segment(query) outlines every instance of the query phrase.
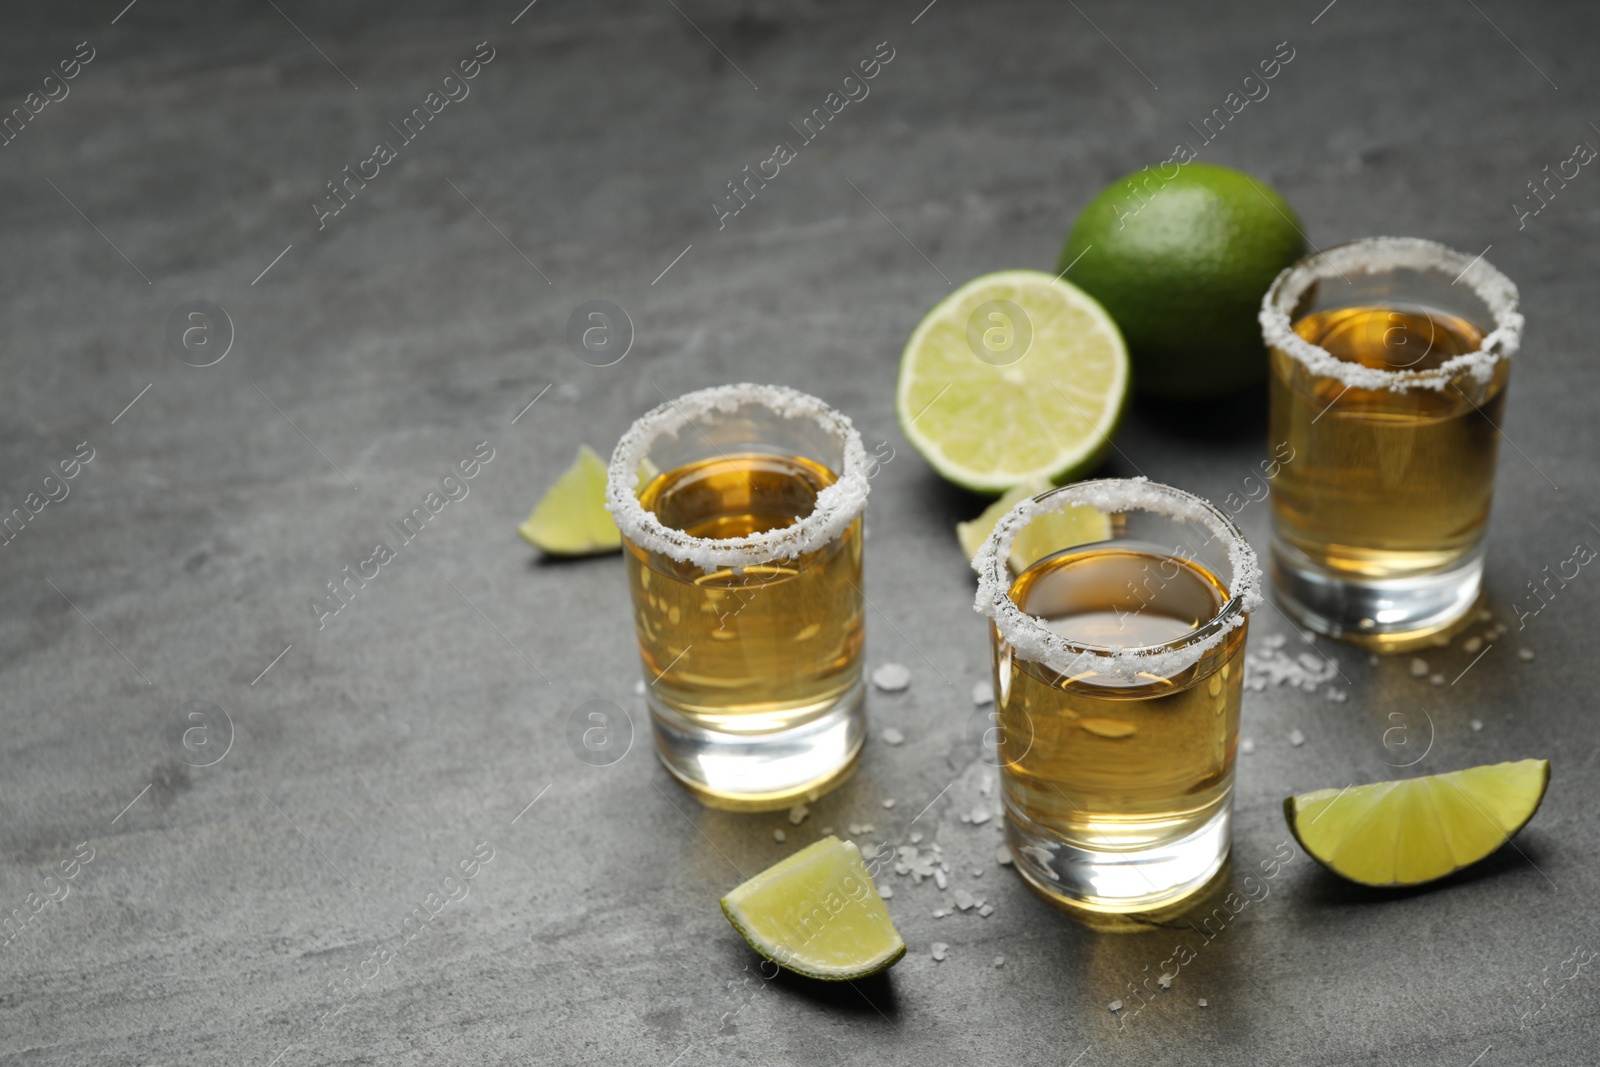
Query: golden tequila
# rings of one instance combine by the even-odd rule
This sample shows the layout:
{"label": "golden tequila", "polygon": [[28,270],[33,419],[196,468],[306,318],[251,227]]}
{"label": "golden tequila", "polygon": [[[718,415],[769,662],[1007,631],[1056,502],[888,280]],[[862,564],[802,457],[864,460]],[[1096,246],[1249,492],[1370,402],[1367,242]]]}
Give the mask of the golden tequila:
{"label": "golden tequila", "polygon": [[[796,558],[708,570],[624,542],[639,648],[652,694],[692,725],[730,734],[762,734],[798,727],[831,708],[859,682],[864,626],[861,591],[862,545],[859,516],[836,539]],[[832,470],[799,456],[741,453],[692,462],[655,476],[639,495],[639,504],[666,526],[708,541],[739,538],[789,526],[813,511],[819,493],[836,480]]]}
{"label": "golden tequila", "polygon": [[[1170,676],[1145,673],[1120,678],[1097,670],[1094,655],[1082,656],[1076,670],[1065,675],[1016,655],[996,632],[995,681],[1004,798],[1011,815],[1078,849],[1106,852],[1148,851],[1180,840],[1219,816],[1229,804],[1238,734],[1246,624],[1236,626],[1191,665]],[[1013,603],[1077,647],[1120,649],[1170,645],[1219,615],[1229,593],[1217,576],[1198,563],[1128,545],[1067,549],[1031,565],[1010,588]]]}
{"label": "golden tequila", "polygon": [[[1271,482],[1277,536],[1316,567],[1333,575],[1382,580],[1450,568],[1476,549],[1490,510],[1500,424],[1510,363],[1501,359],[1485,383],[1463,375],[1438,388],[1374,389],[1348,387],[1337,377],[1315,375],[1288,353],[1272,351],[1271,441],[1287,443],[1289,456]],[[1342,361],[1384,371],[1434,372],[1448,360],[1480,349],[1485,332],[1464,318],[1439,311],[1389,306],[1363,306],[1313,312],[1293,323],[1294,333]]]}

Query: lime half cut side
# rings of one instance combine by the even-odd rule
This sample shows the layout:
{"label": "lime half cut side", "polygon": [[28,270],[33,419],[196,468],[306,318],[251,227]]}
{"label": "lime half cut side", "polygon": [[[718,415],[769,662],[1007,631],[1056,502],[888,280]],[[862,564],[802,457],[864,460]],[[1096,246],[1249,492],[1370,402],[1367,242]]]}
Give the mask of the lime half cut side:
{"label": "lime half cut side", "polygon": [[1437,880],[1488,857],[1522,828],[1536,812],[1548,788],[1549,760],[1525,759],[1413,779],[1314,791],[1284,800],[1286,821],[1304,849],[1323,866],[1348,880],[1371,886],[1413,886]]}
{"label": "lime half cut side", "polygon": [[615,551],[621,547],[621,534],[605,507],[607,468],[606,462],[587,445],[581,445],[573,463],[544,494],[518,530],[525,540],[552,555],[581,556]]}
{"label": "lime half cut side", "polygon": [[[1112,534],[1110,518],[1090,505],[1072,504],[1058,512],[1041,514],[1019,533],[1013,542],[1008,562],[1013,573],[1019,575],[1035,562],[1064,548],[1108,540]],[[1026,483],[1005,493],[974,519],[956,526],[958,541],[969,560],[976,555],[999,521],[1017,504],[1050,488],[1049,483],[1041,480]]]}
{"label": "lime half cut side", "polygon": [[855,845],[830,835],[790,856],[738,886],[720,900],[726,918],[755,951],[784,968],[812,978],[830,981],[854,980],[883,971],[902,959],[907,947],[894,926]]}
{"label": "lime half cut side", "polygon": [[913,331],[902,356],[896,399],[898,417],[906,437],[944,478],[971,490],[995,495],[1037,479],[1061,482],[1092,469],[1105,452],[1125,406],[1129,385],[1129,359],[1120,331],[1099,303],[1076,287],[1048,273],[1014,269],[971,280],[938,304]]}

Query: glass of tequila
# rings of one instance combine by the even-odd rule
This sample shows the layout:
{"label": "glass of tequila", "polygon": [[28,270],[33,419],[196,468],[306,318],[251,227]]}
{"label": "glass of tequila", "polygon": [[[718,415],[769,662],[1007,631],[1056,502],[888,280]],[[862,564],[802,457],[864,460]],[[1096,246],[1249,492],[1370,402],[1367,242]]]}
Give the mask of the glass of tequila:
{"label": "glass of tequila", "polygon": [[782,387],[743,384],[706,389],[664,403],[637,421],[618,444],[608,472],[607,505],[621,531],[656,749],[666,768],[710,806],[733,810],[771,810],[830,788],[850,774],[864,737],[862,545],[861,519],[868,491],[866,453],[850,420],[814,397]]}
{"label": "glass of tequila", "polygon": [[[1004,517],[972,563],[980,576],[975,608],[991,620],[997,737],[1007,840],[1018,871],[1049,899],[1074,909],[1105,914],[1144,912],[1171,905],[1200,890],[1220,870],[1231,846],[1231,810],[1248,616],[1260,603],[1260,575],[1254,553],[1232,521],[1203,499],[1141,478],[1089,481],[1058,488],[1022,502]],[[1083,545],[1054,534],[1068,526],[1052,516],[1085,508],[1100,512],[1108,538]]]}
{"label": "glass of tequila", "polygon": [[1380,237],[1343,244],[1306,258],[1279,275],[1265,296],[1260,317],[1271,361],[1270,434],[1280,462],[1272,480],[1273,582],[1285,610],[1309,629],[1379,651],[1403,651],[1432,641],[1467,622],[1481,587],[1484,533],[1493,492],[1497,447],[1511,360],[1520,345],[1522,323],[1515,284],[1485,261],[1421,239]]}

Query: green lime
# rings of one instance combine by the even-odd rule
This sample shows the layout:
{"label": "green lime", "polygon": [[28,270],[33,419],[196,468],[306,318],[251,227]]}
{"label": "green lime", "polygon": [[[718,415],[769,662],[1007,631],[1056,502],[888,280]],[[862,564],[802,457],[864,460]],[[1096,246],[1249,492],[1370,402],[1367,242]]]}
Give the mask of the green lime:
{"label": "green lime", "polygon": [[790,856],[746,881],[722,898],[721,907],[728,920],[754,950],[788,970],[817,979],[832,981],[853,980],[883,971],[903,958],[907,947],[896,930],[855,845],[829,836]]}
{"label": "green lime", "polygon": [[996,494],[1032,481],[1069,479],[1091,469],[1104,454],[1125,405],[1129,378],[1128,355],[1117,327],[1103,307],[1075,286],[1042,271],[1014,270],[987,275],[968,282],[934,307],[914,330],[902,354],[896,399],[899,422],[908,439],[939,473],[956,484],[981,493]]}
{"label": "green lime", "polygon": [[1134,363],[1137,390],[1164,399],[1203,400],[1234,392],[1264,379],[1267,362],[1257,318],[1262,296],[1278,273],[1305,254],[1305,241],[1298,218],[1283,198],[1266,184],[1237,170],[1203,163],[1170,164],[1177,172],[1168,178],[1163,169],[1144,169],[1109,184],[1080,214],[1066,242],[1058,267],[1103,305],[1123,331]]}
{"label": "green lime", "polygon": [[1285,799],[1284,810],[1290,828],[1307,852],[1331,871],[1354,882],[1375,886],[1411,886],[1436,880],[1489,856],[1521,829],[1537,811],[1549,784],[1549,761],[1526,759],[1412,779],[1317,791]]}
{"label": "green lime", "polygon": [[603,459],[586,445],[581,445],[574,462],[543,495],[518,531],[529,543],[553,555],[576,556],[604,553],[620,549],[621,535],[604,506],[608,469]]}
{"label": "green lime", "polygon": [[[1103,513],[1089,505],[1068,505],[1061,512],[1040,514],[1014,539],[1008,560],[1012,571],[1019,575],[1034,562],[1063,548],[1106,540],[1111,536],[1110,519]],[[1047,482],[1030,482],[1007,492],[991,504],[975,519],[957,525],[956,530],[959,543],[969,559],[975,556],[1001,519],[1018,503],[1050,488]]]}

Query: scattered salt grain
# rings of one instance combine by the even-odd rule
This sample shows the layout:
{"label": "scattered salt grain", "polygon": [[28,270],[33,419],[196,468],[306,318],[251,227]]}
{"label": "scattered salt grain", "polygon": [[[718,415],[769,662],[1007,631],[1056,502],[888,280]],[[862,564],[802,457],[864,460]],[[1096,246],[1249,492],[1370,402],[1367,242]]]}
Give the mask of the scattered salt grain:
{"label": "scattered salt grain", "polygon": [[986,918],[993,914],[994,910],[993,904],[985,903],[978,907],[978,913],[980,917]]}
{"label": "scattered salt grain", "polygon": [[957,908],[963,911],[967,911],[974,907],[976,902],[971,894],[964,890],[958,888],[954,895]]}
{"label": "scattered salt grain", "polygon": [[887,798],[882,801],[882,807],[886,809],[891,809],[895,807],[896,801],[894,798]]}
{"label": "scattered salt grain", "polygon": [[1255,752],[1255,742],[1251,738],[1246,738],[1241,741],[1241,749],[1243,753],[1248,754]]}
{"label": "scattered salt grain", "polygon": [[646,691],[646,684],[641,678],[634,683],[634,693],[637,695],[643,695]]}
{"label": "scattered salt grain", "polygon": [[1535,654],[1532,649],[1523,648],[1518,651],[1517,655],[1519,659],[1525,662],[1530,662],[1535,659]]}
{"label": "scattered salt grain", "polygon": [[1302,731],[1298,729],[1294,729],[1289,732],[1288,739],[1290,744],[1296,747],[1303,745],[1306,739]]}
{"label": "scattered salt grain", "polygon": [[786,832],[781,829],[776,829],[773,833],[773,838],[776,843],[784,843],[787,838]]}
{"label": "scattered salt grain", "polygon": [[994,778],[989,775],[985,775],[982,779],[979,786],[980,795],[987,796],[991,795],[994,785]]}
{"label": "scattered salt grain", "polygon": [[972,869],[971,873],[973,878],[981,878],[984,873],[984,868],[978,867]]}
{"label": "scattered salt grain", "polygon": [[1169,990],[1172,985],[1174,976],[1166,974],[1162,974],[1157,979],[1158,986],[1163,990]]}
{"label": "scattered salt grain", "polygon": [[833,827],[829,826],[822,827],[820,832],[821,836],[826,837],[833,833]]}
{"label": "scattered salt grain", "polygon": [[1410,674],[1415,677],[1423,677],[1429,674],[1429,670],[1428,665],[1425,660],[1415,657],[1410,662]]}
{"label": "scattered salt grain", "polygon": [[959,816],[959,820],[964,824],[969,824],[971,821],[971,817],[969,813],[962,812]]}
{"label": "scattered salt grain", "polygon": [[994,698],[992,682],[984,681],[973,684],[972,695],[973,704],[980,706],[992,703]]}
{"label": "scattered salt grain", "polygon": [[1113,1013],[1115,1013],[1121,1010],[1123,1006],[1123,1001],[1119,999],[1115,999],[1108,1004],[1108,1010]]}
{"label": "scattered salt grain", "polygon": [[792,806],[788,813],[788,818],[790,823],[797,826],[801,824],[809,814],[809,809],[803,802]]}
{"label": "scattered salt grain", "polygon": [[1337,703],[1346,702],[1348,695],[1345,690],[1333,686],[1329,686],[1326,692],[1327,698]]}
{"label": "scattered salt grain", "polygon": [[893,890],[891,886],[886,885],[878,888],[880,898],[885,899],[889,899],[893,897]]}
{"label": "scattered salt grain", "polygon": [[934,942],[931,946],[931,952],[932,958],[936,961],[943,961],[948,958],[948,944],[941,942]]}
{"label": "scattered salt grain", "polygon": [[936,885],[940,890],[945,890],[948,884],[948,880],[944,871],[936,868],[933,872],[933,878]]}
{"label": "scattered salt grain", "polygon": [[1208,1003],[1207,999],[1202,997],[1203,998],[1198,998],[1197,1005],[1202,1008],[1208,1007]]}
{"label": "scattered salt grain", "polygon": [[897,729],[892,727],[888,727],[883,730],[880,735],[881,739],[887,744],[893,746],[897,746],[903,743],[905,739],[903,733]]}
{"label": "scattered salt grain", "polygon": [[897,692],[906,689],[909,685],[911,678],[909,670],[903,665],[896,663],[885,663],[878,667],[871,676],[873,684],[881,690],[888,692]]}
{"label": "scattered salt grain", "polygon": [[1253,691],[1264,691],[1269,685],[1284,685],[1309,691],[1314,691],[1338,675],[1338,664],[1306,651],[1294,656],[1275,648],[1261,654],[1247,653],[1245,687]]}
{"label": "scattered salt grain", "polygon": [[1441,686],[1445,684],[1445,676],[1441,673],[1436,673],[1430,676],[1430,683],[1436,686]]}
{"label": "scattered salt grain", "polygon": [[915,831],[910,836],[910,841],[914,844],[920,843],[923,839],[923,834],[919,831]]}
{"label": "scattered salt grain", "polygon": [[1483,647],[1484,641],[1478,637],[1469,637],[1462,645],[1462,651],[1469,655],[1477,653]]}
{"label": "scattered salt grain", "polygon": [[989,811],[981,809],[974,809],[970,816],[970,822],[974,825],[980,825],[986,822],[992,817]]}
{"label": "scattered salt grain", "polygon": [[1483,724],[1481,720],[1473,719],[1470,723],[1470,727],[1475,732],[1480,732],[1483,728]]}
{"label": "scattered salt grain", "polygon": [[1285,635],[1279,634],[1272,634],[1265,637],[1263,642],[1265,646],[1270,649],[1281,649],[1286,643],[1287,639]]}
{"label": "scattered salt grain", "polygon": [[1477,622],[1488,622],[1492,621],[1492,610],[1485,608],[1481,608],[1476,611],[1475,616]]}
{"label": "scattered salt grain", "polygon": [[1013,862],[1012,856],[1009,850],[1006,846],[1002,845],[997,848],[995,854],[995,861],[1002,866],[1011,866]]}
{"label": "scattered salt grain", "polygon": [[1004,966],[1006,957],[1002,955],[994,958],[993,965],[996,968],[1000,968]]}

